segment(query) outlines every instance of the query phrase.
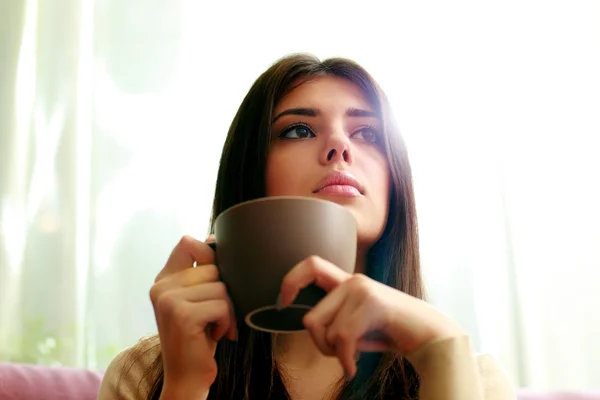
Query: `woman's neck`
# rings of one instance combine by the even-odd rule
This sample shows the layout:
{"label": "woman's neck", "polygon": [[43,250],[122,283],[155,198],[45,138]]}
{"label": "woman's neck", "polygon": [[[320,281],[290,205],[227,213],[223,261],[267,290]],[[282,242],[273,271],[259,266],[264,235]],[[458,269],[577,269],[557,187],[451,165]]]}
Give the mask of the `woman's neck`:
{"label": "woman's neck", "polygon": [[277,363],[281,378],[291,399],[298,400],[331,399],[335,398],[344,375],[341,365],[337,358],[325,356],[316,348],[308,332],[299,332],[288,334],[280,334],[275,336],[275,359]]}
{"label": "woman's neck", "polygon": [[279,364],[296,371],[312,369],[325,362],[337,361],[337,357],[329,357],[322,354],[315,345],[310,335],[307,331],[298,332],[275,335],[274,341],[275,347],[275,358]]}

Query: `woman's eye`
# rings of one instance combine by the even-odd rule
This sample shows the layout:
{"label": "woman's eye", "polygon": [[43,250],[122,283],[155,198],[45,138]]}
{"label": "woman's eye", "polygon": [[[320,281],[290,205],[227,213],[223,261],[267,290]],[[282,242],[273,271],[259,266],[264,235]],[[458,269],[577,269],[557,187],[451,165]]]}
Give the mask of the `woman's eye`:
{"label": "woman's eye", "polygon": [[377,131],[373,128],[367,127],[363,127],[365,128],[361,128],[353,133],[350,137],[360,140],[362,140],[369,143],[376,143],[378,140],[378,135]]}
{"label": "woman's eye", "polygon": [[303,139],[315,137],[315,134],[311,130],[311,129],[305,126],[301,125],[296,125],[298,126],[293,126],[283,131],[279,136],[279,138],[284,139]]}

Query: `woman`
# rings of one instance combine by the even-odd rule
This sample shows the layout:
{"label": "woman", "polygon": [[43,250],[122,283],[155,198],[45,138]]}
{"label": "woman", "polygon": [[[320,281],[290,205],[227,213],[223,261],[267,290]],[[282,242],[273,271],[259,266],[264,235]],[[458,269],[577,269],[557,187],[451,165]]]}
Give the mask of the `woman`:
{"label": "woman", "polygon": [[[298,264],[285,276],[281,289],[281,307],[291,304],[299,289],[313,282],[328,294],[303,320],[307,332],[282,335],[272,335],[251,330],[244,324],[236,325],[227,291],[219,280],[212,251],[207,244],[185,236],[174,250],[150,291],[159,333],[120,353],[107,369],[99,399],[417,399],[515,399],[508,380],[490,357],[474,357],[467,334],[453,321],[425,302],[419,263],[417,228],[411,173],[406,150],[393,120],[384,94],[366,71],[350,60],[330,59],[322,62],[309,55],[295,55],[281,59],[259,77],[243,101],[231,125],[222,154],[215,193],[212,220],[225,209],[243,201],[268,196],[286,195],[309,196],[333,201],[346,207],[357,219],[358,241],[356,273],[351,275],[324,260],[312,257]],[[380,332],[376,340],[368,334],[374,331]]]}

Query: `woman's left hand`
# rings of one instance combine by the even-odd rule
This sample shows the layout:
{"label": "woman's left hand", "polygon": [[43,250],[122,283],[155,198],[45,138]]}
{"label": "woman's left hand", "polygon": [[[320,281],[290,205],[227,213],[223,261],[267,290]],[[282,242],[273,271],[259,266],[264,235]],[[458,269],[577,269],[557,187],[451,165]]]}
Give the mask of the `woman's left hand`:
{"label": "woman's left hand", "polygon": [[393,351],[400,355],[404,355],[438,339],[465,335],[463,330],[452,320],[424,301],[378,282],[362,274],[349,274],[326,260],[313,256],[299,263],[284,278],[281,288],[281,306],[286,307],[292,303],[301,289],[312,283],[329,293],[314,308],[305,315],[303,322],[317,346],[324,355],[337,356],[347,374],[352,378],[356,373],[355,356],[357,352],[378,351]]}

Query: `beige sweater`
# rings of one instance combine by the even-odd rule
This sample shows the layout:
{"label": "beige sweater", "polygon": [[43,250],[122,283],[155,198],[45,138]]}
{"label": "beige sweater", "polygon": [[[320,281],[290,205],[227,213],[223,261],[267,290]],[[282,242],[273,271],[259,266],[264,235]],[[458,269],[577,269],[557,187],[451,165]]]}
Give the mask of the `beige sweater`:
{"label": "beige sweater", "polygon": [[[406,356],[420,374],[421,379],[420,400],[516,400],[516,394],[505,374],[493,357],[486,355],[475,356],[468,336],[446,339],[431,343]],[[144,373],[160,351],[158,340],[154,337],[140,340],[137,344],[119,353],[108,367],[101,386],[98,400],[145,400],[149,392],[151,383],[149,379],[144,377]]]}

